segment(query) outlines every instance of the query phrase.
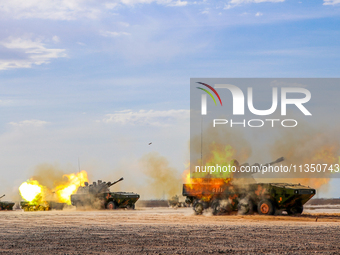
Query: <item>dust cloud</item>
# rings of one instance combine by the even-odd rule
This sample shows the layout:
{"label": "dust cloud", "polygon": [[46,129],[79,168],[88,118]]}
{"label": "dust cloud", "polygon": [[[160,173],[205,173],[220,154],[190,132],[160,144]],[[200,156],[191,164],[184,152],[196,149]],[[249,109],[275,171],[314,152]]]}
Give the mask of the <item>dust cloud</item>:
{"label": "dust cloud", "polygon": [[182,182],[181,175],[177,170],[169,165],[169,161],[164,157],[155,152],[152,152],[145,155],[140,159],[140,163],[142,171],[146,176],[146,180],[147,184],[143,188],[143,194],[152,194],[154,198],[170,198],[175,195],[178,195],[181,191]]}
{"label": "dust cloud", "polygon": [[[307,164],[326,164],[330,165],[339,164],[339,158],[340,144],[334,133],[330,131],[312,129],[307,126],[300,127],[302,128],[292,130],[288,130],[281,134],[279,139],[276,139],[274,143],[270,147],[270,151],[273,157],[279,157],[280,155],[284,155],[286,161],[282,164],[288,165],[292,164],[297,166]],[[294,178],[288,178],[276,180],[275,181],[295,183],[299,183],[316,188],[323,186],[323,189],[327,190],[327,184],[332,176],[330,171],[320,174],[302,173],[293,173]],[[313,178],[318,176],[323,178]]]}

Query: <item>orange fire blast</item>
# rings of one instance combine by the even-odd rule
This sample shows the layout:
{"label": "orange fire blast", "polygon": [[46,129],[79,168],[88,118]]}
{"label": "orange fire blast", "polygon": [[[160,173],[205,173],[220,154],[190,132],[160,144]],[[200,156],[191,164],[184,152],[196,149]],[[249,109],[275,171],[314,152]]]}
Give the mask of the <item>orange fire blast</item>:
{"label": "orange fire blast", "polygon": [[53,188],[53,191],[45,186],[41,185],[37,180],[31,179],[25,182],[20,185],[19,190],[21,195],[24,200],[33,204],[36,203],[40,203],[44,201],[50,200],[62,203],[66,203],[70,205],[71,203],[70,199],[70,195],[74,194],[82,183],[88,182],[87,172],[84,170],[78,173],[67,174],[62,177],[64,177],[62,183]]}
{"label": "orange fire blast", "polygon": [[[203,185],[206,184],[210,184],[213,189],[217,190],[221,188],[221,186],[222,186],[229,183],[232,179],[233,178],[191,178],[190,175],[190,170],[188,169],[184,171],[183,175],[184,183],[187,184],[187,188],[190,188],[192,192],[193,191],[197,191],[201,190],[201,186],[199,184]],[[204,200],[205,199],[210,199],[210,196],[206,196],[201,198]]]}

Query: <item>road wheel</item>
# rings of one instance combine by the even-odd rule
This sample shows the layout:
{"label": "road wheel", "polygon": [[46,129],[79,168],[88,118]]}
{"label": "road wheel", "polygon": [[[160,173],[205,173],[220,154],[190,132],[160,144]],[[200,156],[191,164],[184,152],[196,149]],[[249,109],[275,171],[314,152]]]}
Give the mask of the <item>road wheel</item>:
{"label": "road wheel", "polygon": [[275,211],[275,208],[272,201],[268,199],[263,199],[265,200],[261,200],[258,204],[258,213],[261,215],[274,215]]}
{"label": "road wheel", "polygon": [[135,209],[135,205],[134,204],[132,205],[127,205],[126,209],[127,208],[129,210],[134,210]]}
{"label": "road wheel", "polygon": [[219,215],[221,213],[221,209],[220,202],[219,200],[215,200],[213,201],[211,206],[213,215]]}
{"label": "road wheel", "polygon": [[243,215],[249,214],[253,214],[253,206],[254,208],[252,200],[248,198],[244,198],[240,200],[238,204],[238,214]]}
{"label": "road wheel", "polygon": [[193,209],[194,209],[196,215],[202,215],[204,208],[203,204],[201,204],[203,203],[199,201],[197,202],[193,205]]}
{"label": "road wheel", "polygon": [[298,215],[302,214],[303,210],[303,206],[296,206],[287,210],[288,215]]}
{"label": "road wheel", "polygon": [[76,209],[77,210],[83,210],[84,208],[82,202],[78,201],[75,203]]}
{"label": "road wheel", "polygon": [[117,204],[115,202],[111,201],[107,204],[106,208],[110,210],[118,209],[117,208]]}

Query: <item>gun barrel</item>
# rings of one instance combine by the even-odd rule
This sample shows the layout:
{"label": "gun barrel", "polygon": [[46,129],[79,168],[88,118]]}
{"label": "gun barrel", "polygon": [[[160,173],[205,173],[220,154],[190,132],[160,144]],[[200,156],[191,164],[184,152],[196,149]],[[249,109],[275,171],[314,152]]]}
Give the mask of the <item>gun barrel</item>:
{"label": "gun barrel", "polygon": [[112,183],[108,184],[108,187],[110,187],[115,184],[125,179],[122,178],[124,177],[121,178],[118,180]]}
{"label": "gun barrel", "polygon": [[284,157],[282,157],[278,158],[278,159],[274,161],[263,165],[262,167],[267,167],[271,165],[279,163],[283,161],[284,161]]}
{"label": "gun barrel", "polygon": [[5,194],[1,196],[0,199],[6,196],[5,195]]}

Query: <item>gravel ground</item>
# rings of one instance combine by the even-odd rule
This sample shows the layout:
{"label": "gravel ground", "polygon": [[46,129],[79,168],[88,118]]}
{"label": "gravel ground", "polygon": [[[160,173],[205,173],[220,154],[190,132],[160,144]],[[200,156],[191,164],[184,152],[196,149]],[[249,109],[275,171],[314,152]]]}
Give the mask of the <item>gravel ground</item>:
{"label": "gravel ground", "polygon": [[62,211],[40,212],[0,212],[0,254],[142,254],[252,254],[256,253],[265,254],[340,254],[340,216],[336,214],[325,216],[318,214],[297,217],[285,216],[261,216],[257,215],[247,216],[213,216],[209,215],[201,216],[193,216],[191,208],[172,209],[168,208],[154,209],[149,208],[132,211],[123,210],[111,211]]}

